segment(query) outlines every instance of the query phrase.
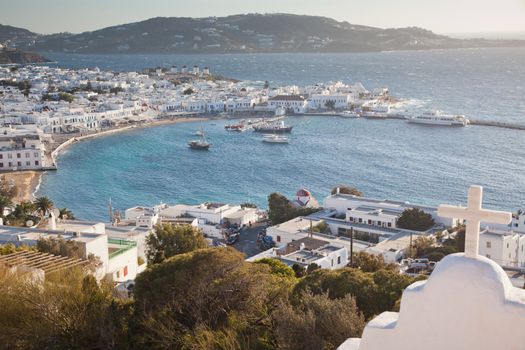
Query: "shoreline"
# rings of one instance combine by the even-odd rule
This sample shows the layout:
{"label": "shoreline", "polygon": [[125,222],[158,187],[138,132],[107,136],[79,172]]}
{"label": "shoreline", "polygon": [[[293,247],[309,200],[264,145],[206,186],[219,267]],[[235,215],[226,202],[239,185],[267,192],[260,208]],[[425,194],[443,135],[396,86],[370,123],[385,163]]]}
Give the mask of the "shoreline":
{"label": "shoreline", "polygon": [[[158,119],[138,124],[123,126],[79,136],[76,134],[58,134],[67,138],[53,149],[49,155],[56,167],[57,159],[61,152],[71,145],[77,142],[98,137],[113,135],[113,134],[138,129],[183,123],[206,121],[213,119],[219,119],[221,118],[199,117],[180,117],[171,119]],[[13,201],[16,204],[26,201],[32,201],[36,199],[37,192],[40,190],[43,176],[48,170],[28,170],[22,171],[0,173],[0,176],[4,176],[8,181],[12,181],[18,188],[18,192]]]}

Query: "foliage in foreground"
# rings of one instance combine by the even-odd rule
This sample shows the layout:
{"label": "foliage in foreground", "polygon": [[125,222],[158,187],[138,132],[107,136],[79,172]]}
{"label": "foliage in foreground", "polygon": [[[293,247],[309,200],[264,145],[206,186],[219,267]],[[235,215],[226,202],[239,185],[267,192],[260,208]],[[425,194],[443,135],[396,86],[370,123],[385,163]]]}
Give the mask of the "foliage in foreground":
{"label": "foliage in foreground", "polygon": [[297,277],[295,270],[278,261],[267,259],[254,263],[246,262],[242,254],[229,247],[199,249],[186,253],[178,254],[152,265],[136,279],[135,300],[124,302],[114,296],[109,285],[96,283],[94,279],[76,270],[66,274],[52,274],[43,281],[13,275],[5,270],[0,271],[0,343],[11,349],[39,349],[43,348],[64,349],[241,349],[334,349],[349,337],[359,337],[367,319],[381,312],[395,309],[403,289],[414,280],[373,264],[375,272],[365,272],[355,267],[332,271],[308,268],[303,277]]}

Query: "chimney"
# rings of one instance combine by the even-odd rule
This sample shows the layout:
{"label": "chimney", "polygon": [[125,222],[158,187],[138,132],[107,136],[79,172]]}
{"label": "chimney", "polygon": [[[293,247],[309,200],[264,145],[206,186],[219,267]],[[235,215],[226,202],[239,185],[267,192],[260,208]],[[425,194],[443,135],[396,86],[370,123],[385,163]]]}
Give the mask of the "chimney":
{"label": "chimney", "polygon": [[305,245],[303,241],[301,244],[300,242],[300,247],[299,248],[301,251],[305,249]]}

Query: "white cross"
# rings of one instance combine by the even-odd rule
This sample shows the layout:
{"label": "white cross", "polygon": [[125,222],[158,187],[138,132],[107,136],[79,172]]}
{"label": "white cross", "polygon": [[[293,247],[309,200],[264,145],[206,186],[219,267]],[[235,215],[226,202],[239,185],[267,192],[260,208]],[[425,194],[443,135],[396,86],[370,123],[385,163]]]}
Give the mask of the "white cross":
{"label": "white cross", "polygon": [[468,192],[467,207],[444,205],[440,205],[438,208],[438,215],[442,217],[453,218],[460,218],[466,220],[465,247],[465,257],[476,258],[479,250],[479,244],[480,222],[503,224],[507,224],[512,220],[512,216],[510,212],[506,212],[482,209],[482,194],[483,188],[480,186],[471,186]]}

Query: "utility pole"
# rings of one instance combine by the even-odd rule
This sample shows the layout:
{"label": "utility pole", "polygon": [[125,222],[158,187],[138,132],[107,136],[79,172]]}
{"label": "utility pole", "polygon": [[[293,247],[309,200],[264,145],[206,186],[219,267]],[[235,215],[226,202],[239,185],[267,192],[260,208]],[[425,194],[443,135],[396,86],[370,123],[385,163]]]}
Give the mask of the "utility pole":
{"label": "utility pole", "polygon": [[352,227],[351,226],[350,233],[350,266],[353,267],[353,246],[354,228]]}
{"label": "utility pole", "polygon": [[412,245],[413,247],[412,238],[412,231],[410,234],[409,252],[409,257],[412,258]]}

